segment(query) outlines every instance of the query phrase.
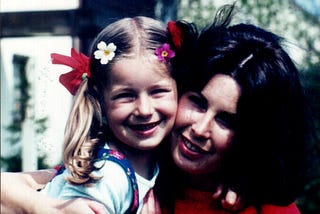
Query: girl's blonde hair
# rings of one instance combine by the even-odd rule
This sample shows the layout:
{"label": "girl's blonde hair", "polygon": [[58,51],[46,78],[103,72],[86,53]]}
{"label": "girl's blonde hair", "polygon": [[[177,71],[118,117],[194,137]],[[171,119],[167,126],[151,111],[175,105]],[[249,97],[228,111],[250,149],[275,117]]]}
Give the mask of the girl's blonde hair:
{"label": "girl's blonde hair", "polygon": [[[65,165],[70,171],[72,176],[67,180],[74,184],[89,184],[101,178],[94,175],[93,170],[98,169],[92,164],[94,163],[96,150],[106,142],[112,135],[108,129],[105,121],[104,123],[104,108],[103,104],[105,89],[109,80],[108,73],[119,59],[134,56],[140,56],[141,53],[154,54],[155,49],[166,43],[170,43],[169,37],[165,25],[155,19],[140,16],[132,18],[124,18],[109,25],[99,33],[92,45],[90,59],[90,66],[91,77],[83,82],[78,91],[66,126],[64,142],[64,161]],[[103,40],[106,44],[113,43],[117,46],[114,58],[107,65],[102,65],[99,60],[95,59],[93,53],[97,48],[97,44]],[[165,65],[170,73],[168,65]]]}

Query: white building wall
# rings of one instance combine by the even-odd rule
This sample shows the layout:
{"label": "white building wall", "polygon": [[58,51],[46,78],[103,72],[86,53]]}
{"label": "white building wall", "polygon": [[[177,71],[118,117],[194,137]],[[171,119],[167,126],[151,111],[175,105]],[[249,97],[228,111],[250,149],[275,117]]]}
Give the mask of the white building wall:
{"label": "white building wall", "polygon": [[[65,66],[52,65],[50,59],[50,53],[54,52],[66,55],[70,55],[70,50],[72,46],[72,41],[71,37],[34,37],[30,38],[1,39],[1,63],[3,67],[1,69],[1,156],[5,157],[9,154],[13,154],[13,148],[6,139],[10,134],[3,126],[9,125],[12,119],[11,113],[13,109],[14,93],[12,59],[13,55],[17,54],[30,57],[31,61],[28,67],[28,79],[31,85],[30,94],[32,97],[29,103],[30,107],[27,111],[27,117],[23,125],[22,138],[21,142],[24,146],[22,150],[23,164],[23,171],[28,171],[37,169],[37,153],[46,155],[46,162],[50,167],[59,164],[61,160],[63,137],[65,125],[69,114],[71,102],[71,96],[67,90],[60,84],[58,79],[60,74],[70,71],[72,69]],[[34,119],[39,119],[43,117],[48,117],[46,132],[39,136],[35,134],[35,128]]]}

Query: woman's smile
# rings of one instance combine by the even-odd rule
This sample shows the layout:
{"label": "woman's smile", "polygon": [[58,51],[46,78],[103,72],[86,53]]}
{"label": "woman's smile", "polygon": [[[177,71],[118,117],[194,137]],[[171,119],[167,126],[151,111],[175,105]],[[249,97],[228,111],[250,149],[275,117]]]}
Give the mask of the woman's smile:
{"label": "woman's smile", "polygon": [[209,153],[210,152],[206,151],[197,145],[192,142],[182,135],[180,136],[179,147],[180,149],[182,154],[192,159],[200,158],[201,156]]}

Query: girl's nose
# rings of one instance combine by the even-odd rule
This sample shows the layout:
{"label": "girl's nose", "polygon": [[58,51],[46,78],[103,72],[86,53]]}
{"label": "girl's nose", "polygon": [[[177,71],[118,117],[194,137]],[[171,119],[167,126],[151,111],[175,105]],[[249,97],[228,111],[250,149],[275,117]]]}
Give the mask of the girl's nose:
{"label": "girl's nose", "polygon": [[154,107],[153,109],[152,101],[147,95],[143,95],[138,98],[138,103],[137,101],[136,106],[135,115],[137,116],[141,116],[146,117],[152,115],[153,111]]}
{"label": "girl's nose", "polygon": [[212,121],[213,121],[212,117],[208,114],[205,114],[201,116],[203,117],[198,118],[198,120],[193,123],[191,127],[191,129],[195,137],[199,137],[207,139],[210,138],[211,134],[212,126]]}

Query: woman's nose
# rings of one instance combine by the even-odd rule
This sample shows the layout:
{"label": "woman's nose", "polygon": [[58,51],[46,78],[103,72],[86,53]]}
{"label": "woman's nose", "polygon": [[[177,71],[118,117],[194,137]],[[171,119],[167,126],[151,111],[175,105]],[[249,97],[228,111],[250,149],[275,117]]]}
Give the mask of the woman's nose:
{"label": "woman's nose", "polygon": [[192,124],[191,128],[193,132],[196,137],[201,137],[206,139],[210,138],[211,134],[212,126],[212,118],[209,114],[205,114],[198,118],[198,120],[193,124]]}
{"label": "woman's nose", "polygon": [[136,108],[135,115],[138,116],[142,116],[144,117],[152,115],[153,111],[154,107],[153,109],[152,101],[147,95],[143,95],[139,97],[136,104]]}

